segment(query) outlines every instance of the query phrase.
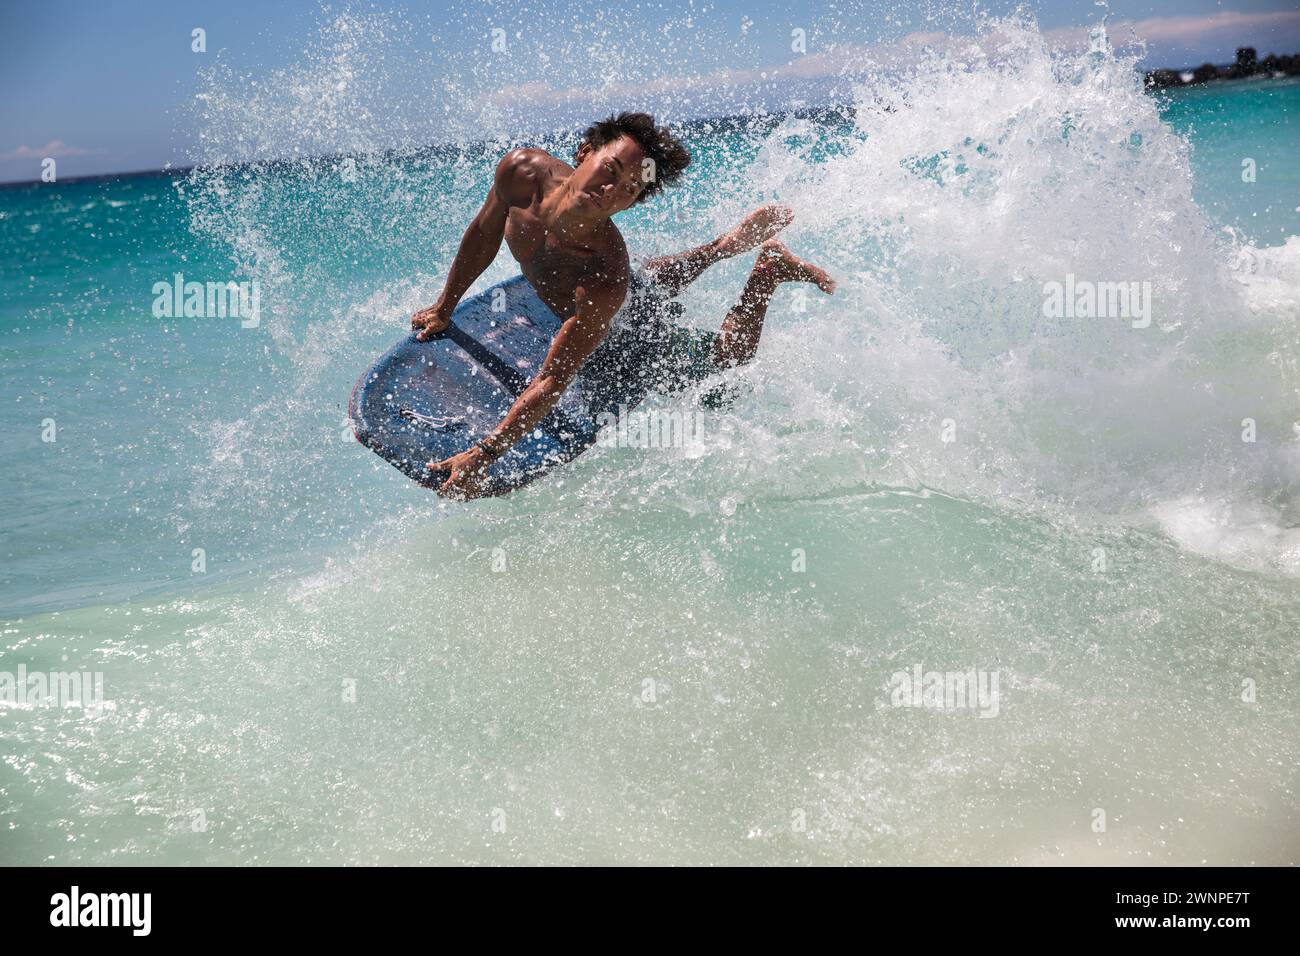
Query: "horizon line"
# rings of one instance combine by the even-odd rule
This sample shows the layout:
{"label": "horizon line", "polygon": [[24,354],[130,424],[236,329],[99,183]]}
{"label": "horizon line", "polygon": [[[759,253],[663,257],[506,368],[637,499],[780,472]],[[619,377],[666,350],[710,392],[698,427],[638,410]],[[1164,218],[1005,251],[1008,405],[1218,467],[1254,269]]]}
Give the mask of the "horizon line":
{"label": "horizon line", "polygon": [[[438,149],[466,149],[486,145],[489,139],[466,142],[428,143],[413,147],[390,147],[367,153],[338,152],[307,157],[246,160],[228,163],[210,163],[196,162],[174,167],[169,163],[157,168],[73,175],[49,184],[38,178],[14,180],[0,180],[0,190],[36,186],[134,179],[152,176],[179,176],[204,167],[253,167],[277,163],[320,162],[355,155],[388,155],[400,152],[415,152]],[[687,118],[680,122],[681,126],[774,116],[823,113],[846,110],[851,114],[856,108],[853,104],[832,102],[823,105],[794,107],[748,114],[741,113]],[[1207,60],[1197,66],[1145,68],[1139,71],[1146,76],[1158,73],[1177,73],[1191,71],[1208,64],[1216,67],[1230,67],[1232,63],[1218,64]],[[1228,83],[1260,80],[1257,76],[1218,79]],[[560,129],[535,134],[542,137],[570,135]],[[1300,53],[1279,55],[1271,52],[1265,56],[1300,57]],[[1162,93],[1185,87],[1177,86],[1158,89]],[[1236,46],[1237,50],[1254,48]]]}

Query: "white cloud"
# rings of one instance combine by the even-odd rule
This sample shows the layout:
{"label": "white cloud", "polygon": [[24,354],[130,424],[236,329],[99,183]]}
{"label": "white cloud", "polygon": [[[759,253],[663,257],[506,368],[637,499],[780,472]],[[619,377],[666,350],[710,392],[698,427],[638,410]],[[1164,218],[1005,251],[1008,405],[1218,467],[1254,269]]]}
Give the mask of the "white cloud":
{"label": "white cloud", "polygon": [[1227,38],[1230,45],[1235,45],[1253,31],[1292,29],[1300,29],[1300,10],[1251,13],[1224,11],[1206,16],[1161,17],[1142,20],[1117,22],[1109,28],[1112,36],[1127,36],[1130,29],[1138,39],[1151,43],[1189,46],[1221,36]]}
{"label": "white cloud", "polygon": [[44,146],[35,148],[23,145],[7,153],[0,154],[0,160],[31,159],[62,158],[93,155],[101,150],[88,149],[66,145],[62,140],[56,139],[51,141]]}
{"label": "white cloud", "polygon": [[[609,97],[636,100],[650,94],[687,93],[714,90],[735,90],[765,81],[830,79],[847,74],[894,68],[911,63],[925,47],[952,53],[974,52],[977,46],[987,52],[1001,41],[997,34],[981,38],[937,32],[915,32],[889,44],[841,45],[798,57],[788,63],[763,69],[728,69],[706,74],[663,77],[647,82],[622,82],[594,88],[554,88],[542,81],[504,87],[480,99],[479,106],[498,107],[532,104],[540,108],[587,105]],[[1113,43],[1122,47],[1134,42],[1159,45],[1191,46],[1226,42],[1230,47],[1261,31],[1300,30],[1300,10],[1253,13],[1223,11],[1209,15],[1162,17],[1112,22],[1106,26]],[[1080,49],[1088,47],[1090,26],[1073,26],[1042,31],[1044,42],[1052,49]]]}

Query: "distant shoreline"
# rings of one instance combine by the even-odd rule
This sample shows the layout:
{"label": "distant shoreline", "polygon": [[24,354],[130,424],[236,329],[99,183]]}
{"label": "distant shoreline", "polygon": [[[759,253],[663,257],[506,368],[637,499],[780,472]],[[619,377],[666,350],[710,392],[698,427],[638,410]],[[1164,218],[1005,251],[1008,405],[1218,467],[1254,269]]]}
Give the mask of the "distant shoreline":
{"label": "distant shoreline", "polygon": [[1300,54],[1279,56],[1271,53],[1262,60],[1257,60],[1256,51],[1253,47],[1241,47],[1236,50],[1236,58],[1233,63],[1218,65],[1207,62],[1197,67],[1190,67],[1182,70],[1160,69],[1146,72],[1146,84],[1148,88],[1176,88],[1226,80],[1236,80],[1256,77],[1277,78],[1300,75]]}

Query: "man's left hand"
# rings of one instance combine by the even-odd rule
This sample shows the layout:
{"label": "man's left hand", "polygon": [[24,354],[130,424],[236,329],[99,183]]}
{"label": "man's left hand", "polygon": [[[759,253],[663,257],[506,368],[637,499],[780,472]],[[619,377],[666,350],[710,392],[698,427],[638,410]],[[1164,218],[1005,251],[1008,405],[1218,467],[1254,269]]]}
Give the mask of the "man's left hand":
{"label": "man's left hand", "polygon": [[431,462],[425,467],[431,471],[450,471],[450,477],[436,490],[440,496],[459,500],[468,500],[481,497],[488,493],[487,476],[491,461],[478,447],[473,447],[466,451],[439,462]]}

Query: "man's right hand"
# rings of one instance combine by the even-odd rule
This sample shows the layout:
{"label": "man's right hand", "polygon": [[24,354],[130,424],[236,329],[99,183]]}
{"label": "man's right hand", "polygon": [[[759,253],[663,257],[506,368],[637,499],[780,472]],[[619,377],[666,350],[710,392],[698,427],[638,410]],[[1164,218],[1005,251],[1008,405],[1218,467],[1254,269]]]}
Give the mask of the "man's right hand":
{"label": "man's right hand", "polygon": [[435,305],[414,314],[411,321],[413,329],[417,331],[417,341],[427,341],[446,330],[450,323],[452,310],[439,305]]}

